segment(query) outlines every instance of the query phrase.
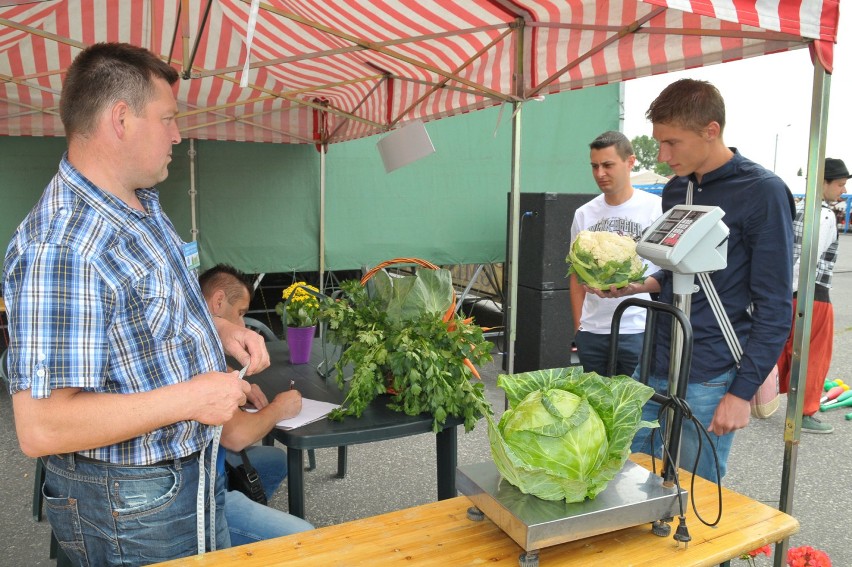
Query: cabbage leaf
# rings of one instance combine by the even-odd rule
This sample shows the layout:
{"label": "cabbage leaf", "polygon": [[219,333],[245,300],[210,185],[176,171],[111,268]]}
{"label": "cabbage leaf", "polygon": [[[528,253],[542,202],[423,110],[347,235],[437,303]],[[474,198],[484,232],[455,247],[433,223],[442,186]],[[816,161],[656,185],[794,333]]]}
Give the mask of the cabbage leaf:
{"label": "cabbage leaf", "polygon": [[641,409],[653,394],[653,389],[627,376],[603,377],[595,373],[583,373],[579,366],[498,376],[497,385],[505,390],[509,405],[498,424],[488,415],[488,434],[495,465],[504,478],[523,492],[548,500],[562,500],[576,502],[595,497],[622,468],[630,453],[630,445],[637,431],[644,427],[656,427],[658,423],[641,421]]}
{"label": "cabbage leaf", "polygon": [[426,313],[437,315],[440,318],[452,304],[454,296],[451,273],[445,269],[424,269],[417,271],[415,275],[391,276],[384,270],[376,272],[372,279],[373,283],[374,297],[379,300],[380,306],[387,314],[389,320],[393,322],[411,321]]}

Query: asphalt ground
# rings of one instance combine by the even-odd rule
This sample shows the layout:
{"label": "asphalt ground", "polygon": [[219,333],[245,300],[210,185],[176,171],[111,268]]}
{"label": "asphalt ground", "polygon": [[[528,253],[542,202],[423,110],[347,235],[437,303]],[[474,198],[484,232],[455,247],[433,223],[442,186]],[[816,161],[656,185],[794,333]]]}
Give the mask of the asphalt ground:
{"label": "asphalt ground", "polygon": [[[317,469],[306,474],[306,518],[317,526],[325,526],[430,502],[436,498],[435,443],[432,434],[350,447],[348,473],[345,479],[336,478],[336,449],[317,450]],[[819,414],[821,418],[836,428],[831,435],[802,434],[797,453],[792,513],[801,523],[801,531],[790,539],[791,547],[806,545],[828,552],[835,567],[852,567],[852,538],[850,516],[852,508],[852,422],[844,419],[851,408]],[[12,566],[45,566],[54,564],[48,558],[49,527],[46,521],[34,522],[32,511],[34,461],[21,454],[16,438],[8,392],[0,395],[0,475],[3,485],[0,495],[0,540],[3,549],[0,564]],[[776,507],[780,499],[784,444],[783,435],[786,407],[784,399],[780,410],[766,420],[755,420],[737,435],[729,461],[729,473],[723,481],[726,487]],[[835,311],[835,342],[830,377],[852,383],[852,278],[852,235],[841,234],[839,259],[835,271],[832,294]],[[484,421],[470,433],[459,432],[458,463],[462,465],[491,460]],[[493,363],[482,369],[487,395],[498,415],[503,409],[503,393],[494,385],[501,366],[499,354]],[[271,502],[272,506],[287,510],[286,482]],[[716,516],[714,510],[699,510],[707,519]],[[766,557],[758,557],[757,565],[772,565]],[[733,565],[747,563],[734,560]]]}

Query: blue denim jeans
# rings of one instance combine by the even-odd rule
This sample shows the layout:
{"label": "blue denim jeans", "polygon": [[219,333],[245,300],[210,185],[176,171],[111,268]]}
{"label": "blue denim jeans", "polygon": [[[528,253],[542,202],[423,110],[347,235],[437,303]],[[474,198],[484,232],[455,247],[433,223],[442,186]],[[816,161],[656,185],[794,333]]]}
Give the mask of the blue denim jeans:
{"label": "blue denim jeans", "polygon": [[[72,455],[54,455],[46,458],[46,477],[43,489],[47,516],[54,534],[72,563],[85,566],[144,565],[196,554],[196,508],[199,466],[198,457],[161,466],[135,467],[92,462]],[[220,478],[216,488],[216,548],[229,547],[230,540],[224,513],[224,483]],[[205,529],[208,549],[210,549],[208,520]],[[209,509],[205,500],[205,518],[209,520]]]}
{"label": "blue denim jeans", "polygon": [[279,510],[253,501],[241,492],[235,491],[227,491],[225,498],[225,507],[230,535],[231,545],[235,546],[283,536],[314,529],[313,525],[302,519]]}
{"label": "blue denim jeans", "polygon": [[[312,525],[305,520],[276,509],[253,501],[241,492],[228,490],[225,496],[225,513],[230,533],[231,545],[236,546],[313,529]],[[276,447],[255,445],[245,449],[262,482],[267,500],[271,498],[287,474],[287,459],[286,452]],[[243,464],[239,454],[228,451],[225,459],[234,466]]]}
{"label": "blue denim jeans", "polygon": [[[584,372],[595,372],[603,376],[609,376],[608,367],[611,334],[597,334],[584,331],[579,331],[575,334],[574,341],[577,347],[577,353]],[[615,375],[621,375],[632,376],[636,370],[639,362],[643,343],[644,333],[636,333],[634,334],[619,334]]]}
{"label": "blue denim jeans", "polygon": [[[722,398],[727,392],[736,374],[736,366],[728,371],[703,383],[692,383],[688,385],[686,399],[694,415],[701,423],[704,430],[708,427]],[[697,467],[695,463],[698,452],[698,431],[694,423],[684,420],[680,451],[679,467],[714,482],[718,479],[712,450],[708,445],[707,438],[701,434],[702,447]],[[662,453],[660,437],[656,429],[642,429],[635,435],[630,451],[651,454],[651,436],[655,434],[654,444],[656,457],[660,457]],[[735,433],[730,433],[720,437],[710,432],[706,432],[715,448],[718,458],[719,472],[722,478],[726,475],[726,465]],[[658,420],[660,405],[650,400],[643,408],[642,420]],[[660,393],[667,393],[667,376],[650,376],[648,384]],[[660,420],[662,432],[666,418],[664,414]]]}

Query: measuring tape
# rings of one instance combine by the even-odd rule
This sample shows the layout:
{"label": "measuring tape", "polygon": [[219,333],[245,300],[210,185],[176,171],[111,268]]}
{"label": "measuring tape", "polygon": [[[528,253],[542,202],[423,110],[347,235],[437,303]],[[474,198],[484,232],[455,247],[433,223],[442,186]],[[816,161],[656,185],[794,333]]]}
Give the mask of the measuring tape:
{"label": "measuring tape", "polygon": [[205,504],[209,502],[210,508],[210,519],[211,551],[216,551],[216,510],[215,493],[216,469],[222,426],[216,426],[212,443],[210,468],[209,495],[205,489],[207,470],[205,466],[206,443],[202,448],[199,463],[199,474],[196,509],[197,551],[199,555],[204,554],[206,549],[205,540]]}
{"label": "measuring tape", "polygon": [[[216,551],[216,512],[215,489],[218,453],[223,425],[215,426],[212,444],[210,469],[209,492],[207,497],[210,507],[210,519],[211,551]],[[207,475],[204,464],[207,445],[205,443],[201,450],[199,462],[199,476],[196,509],[197,550],[199,555],[204,554],[206,549],[205,540],[205,479]],[[241,381],[247,372],[248,364],[240,370],[238,377]]]}

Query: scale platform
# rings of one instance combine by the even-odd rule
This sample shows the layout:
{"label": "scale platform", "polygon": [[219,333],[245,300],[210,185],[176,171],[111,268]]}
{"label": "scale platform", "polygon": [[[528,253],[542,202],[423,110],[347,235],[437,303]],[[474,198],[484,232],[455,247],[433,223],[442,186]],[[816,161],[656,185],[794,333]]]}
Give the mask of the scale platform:
{"label": "scale platform", "polygon": [[[503,479],[492,461],[457,467],[457,489],[466,496],[490,519],[527,552],[679,515],[679,508],[676,487],[667,488],[663,486],[663,479],[629,460],[622,470],[595,499],[571,504],[561,501],[548,501],[524,493]],[[687,507],[687,491],[682,489],[684,507]]]}

